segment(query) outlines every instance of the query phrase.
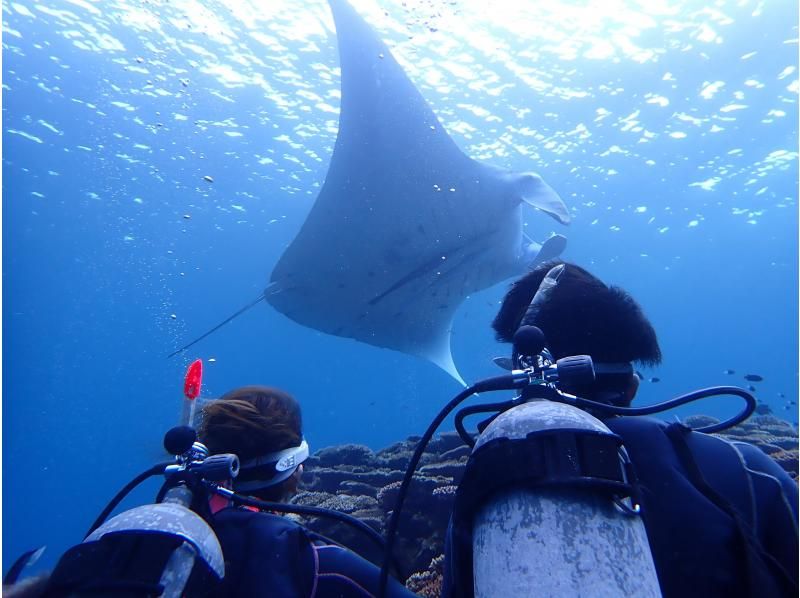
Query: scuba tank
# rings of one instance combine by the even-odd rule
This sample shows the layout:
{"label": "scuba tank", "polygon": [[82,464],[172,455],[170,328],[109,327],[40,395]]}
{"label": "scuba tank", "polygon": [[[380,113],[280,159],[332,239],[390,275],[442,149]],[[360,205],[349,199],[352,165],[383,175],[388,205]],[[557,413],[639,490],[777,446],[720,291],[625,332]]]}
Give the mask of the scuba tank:
{"label": "scuba tank", "polygon": [[520,404],[497,417],[478,438],[457,495],[459,518],[472,511],[472,566],[475,598],[509,595],[575,596],[584,595],[652,597],[661,595],[644,525],[635,506],[624,505],[621,496],[630,493],[627,462],[619,439],[604,424],[586,412],[568,405],[542,400]]}
{"label": "scuba tank", "polygon": [[[165,438],[165,447],[179,457],[176,465],[158,465],[147,474],[162,472],[169,477],[160,502],[130,509],[102,523],[107,513],[102,514],[83,541],[66,552],[59,561],[48,582],[44,596],[74,595],[157,596],[168,598],[204,595],[224,578],[225,570],[223,553],[213,529],[192,507],[203,482],[210,483],[232,479],[239,473],[239,459],[233,454],[209,455],[203,444],[194,441],[194,430],[186,426],[171,429]],[[119,501],[115,498],[107,512]]]}
{"label": "scuba tank", "polygon": [[[453,565],[458,571],[454,595],[473,595],[478,598],[508,595],[581,596],[660,596],[660,588],[646,532],[639,510],[631,465],[620,438],[589,412],[554,400],[561,388],[584,387],[598,377],[590,356],[569,357],[553,363],[544,345],[544,336],[538,328],[525,326],[515,336],[515,365],[529,368],[541,384],[529,384],[518,398],[501,406],[501,412],[479,426],[481,433],[475,441],[463,429],[464,416],[489,409],[465,409],[457,416],[456,427],[473,449],[456,495],[451,528],[459,535],[451,545]],[[598,369],[610,375],[631,375],[630,364],[606,364]]]}

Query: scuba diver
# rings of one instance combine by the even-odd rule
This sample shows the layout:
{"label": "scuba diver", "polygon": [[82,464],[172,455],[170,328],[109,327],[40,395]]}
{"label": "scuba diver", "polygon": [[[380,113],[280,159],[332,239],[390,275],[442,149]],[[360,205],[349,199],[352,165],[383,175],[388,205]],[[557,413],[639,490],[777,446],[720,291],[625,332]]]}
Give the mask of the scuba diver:
{"label": "scuba diver", "polygon": [[[225,557],[226,573],[221,586],[211,595],[255,598],[259,596],[367,598],[376,595],[380,569],[354,553],[321,537],[295,522],[279,515],[254,509],[247,506],[237,507],[219,495],[214,495],[209,504],[214,529]],[[253,496],[267,501],[284,502],[296,493],[309,447],[302,435],[301,407],[293,397],[278,389],[259,386],[238,388],[204,406],[198,436],[211,454],[234,453],[241,459],[239,474],[233,481],[233,489],[238,493]],[[395,580],[391,580],[387,596],[408,597],[415,596]]]}
{"label": "scuba diver", "polygon": [[[381,569],[356,554],[278,513],[292,513],[332,518],[355,528],[384,549],[382,536],[360,520],[337,511],[312,506],[285,504],[296,492],[310,448],[302,434],[302,418],[299,403],[283,390],[261,386],[248,386],[234,390],[202,407],[199,434],[187,424],[170,429],[163,442],[176,461],[159,463],[133,479],[112,500],[90,528],[83,542],[64,552],[52,574],[30,579],[20,579],[21,571],[41,554],[41,549],[23,554],[4,576],[3,594],[32,598],[99,596],[180,598],[187,596],[318,598],[369,598],[377,595]],[[167,478],[154,503],[136,507],[105,520],[128,493],[145,479],[162,474]],[[201,372],[192,365],[186,377],[186,397],[191,400],[199,394]],[[393,578],[383,586],[387,596],[399,598],[416,596]]]}
{"label": "scuba diver", "polygon": [[[636,486],[637,512],[643,521],[657,577],[653,592],[636,594],[672,597],[777,597],[798,595],[798,486],[787,473],[758,448],[692,430],[684,425],[650,418],[611,415],[604,409],[592,410],[584,400],[577,405],[600,420],[624,444],[632,486]],[[516,359],[518,334],[525,325],[541,329],[543,345],[533,352],[547,354],[566,371],[574,356],[591,356],[599,375],[576,381],[563,390],[618,412],[629,411],[640,382],[630,363],[656,365],[662,358],[655,331],[633,298],[621,288],[607,286],[581,267],[556,261],[540,265],[512,285],[492,325],[500,342],[514,342]],[[487,483],[484,477],[470,483],[470,466],[459,488],[447,538],[443,597],[471,596],[480,558],[497,568],[497,562],[479,554],[488,536],[477,539],[479,505],[471,495]],[[576,545],[589,544],[600,527],[589,529],[591,513],[570,528],[568,546],[571,556],[580,553]],[[504,442],[502,458],[492,472],[492,478],[515,475],[518,488],[530,483],[515,473],[524,465],[508,453],[510,442]],[[523,563],[551,560],[551,569],[560,569],[557,560],[542,547],[538,552],[520,554]],[[502,534],[520,539],[525,535],[511,525],[511,509],[505,505]],[[608,567],[637,573],[624,556]],[[531,524],[530,509],[527,523],[541,533],[544,518],[537,512],[537,524]],[[610,375],[599,376],[603,364],[613,364]],[[562,519],[568,515],[564,503],[557,512]],[[517,400],[524,401],[529,387],[522,390]],[[538,588],[534,584],[526,591],[535,596]],[[607,527],[616,524],[609,518],[601,522]],[[492,595],[477,590],[473,595]],[[534,462],[529,452],[527,466]]]}

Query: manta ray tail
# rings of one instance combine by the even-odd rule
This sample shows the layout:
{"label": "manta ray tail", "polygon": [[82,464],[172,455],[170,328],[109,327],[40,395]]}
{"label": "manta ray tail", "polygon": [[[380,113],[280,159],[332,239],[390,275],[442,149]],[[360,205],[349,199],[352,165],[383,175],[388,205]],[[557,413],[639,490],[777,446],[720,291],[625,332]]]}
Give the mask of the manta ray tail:
{"label": "manta ray tail", "polygon": [[255,299],[226,319],[186,345],[168,355],[167,358],[170,358],[186,350],[207,337],[242,314],[250,309],[265,299],[265,295],[263,292]]}
{"label": "manta ray tail", "polygon": [[448,361],[444,362],[435,362],[437,366],[438,366],[446,372],[451,376],[459,383],[466,388],[468,385],[460,374],[455,365],[451,356]]}

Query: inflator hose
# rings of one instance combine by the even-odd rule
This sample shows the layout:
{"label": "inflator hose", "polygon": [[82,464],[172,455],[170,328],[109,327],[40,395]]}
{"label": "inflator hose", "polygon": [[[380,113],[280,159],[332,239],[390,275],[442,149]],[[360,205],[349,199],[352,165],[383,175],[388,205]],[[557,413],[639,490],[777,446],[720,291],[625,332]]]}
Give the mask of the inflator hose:
{"label": "inflator hose", "polygon": [[[270,502],[238,494],[229,489],[221,487],[214,483],[206,483],[205,485],[210,491],[220,495],[237,504],[251,506],[260,510],[320,517],[333,519],[350,526],[366,535],[370,540],[376,544],[381,551],[385,552],[386,548],[384,540],[380,534],[358,518],[335,510],[309,506]],[[331,539],[314,532],[319,537],[332,544],[340,544]],[[391,564],[393,564],[398,575],[400,575],[401,570],[396,560]]]}
{"label": "inflator hose", "polygon": [[163,474],[165,469],[174,463],[170,462],[163,462],[155,465],[135,477],[118,492],[99,515],[84,537],[84,539],[93,533],[106,519],[131,490],[148,478],[155,475]]}
{"label": "inflator hose", "polygon": [[382,567],[378,590],[380,598],[384,598],[388,579],[388,570],[401,511],[411,480],[423,453],[435,432],[448,415],[462,402],[472,395],[477,393],[498,390],[507,390],[520,386],[523,379],[514,375],[504,375],[486,379],[464,389],[445,406],[431,423],[419,441],[409,463],[402,481],[387,529],[386,540],[386,555]]}
{"label": "inflator hose", "polygon": [[609,415],[638,416],[649,415],[662,412],[691,402],[714,396],[729,395],[738,396],[745,400],[746,406],[740,413],[719,423],[692,429],[695,431],[708,434],[718,432],[734,426],[747,419],[755,411],[757,404],[752,394],[738,387],[730,386],[716,386],[690,392],[661,403],[644,407],[632,408],[625,408],[599,403],[585,399],[577,398],[566,403],[582,408],[597,410]]}
{"label": "inflator hose", "polygon": [[235,503],[255,507],[261,510],[330,518],[351,526],[363,533],[383,551],[386,547],[384,540],[378,532],[362,521],[343,512],[316,507],[264,501],[234,493],[228,497]]}

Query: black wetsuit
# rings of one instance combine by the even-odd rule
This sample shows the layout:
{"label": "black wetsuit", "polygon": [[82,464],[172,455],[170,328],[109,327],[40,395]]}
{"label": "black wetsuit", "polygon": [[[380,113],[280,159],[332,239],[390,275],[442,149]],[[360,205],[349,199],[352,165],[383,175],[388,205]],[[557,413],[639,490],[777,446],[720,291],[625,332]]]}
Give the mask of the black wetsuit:
{"label": "black wetsuit", "polygon": [[743,442],[732,443],[715,436],[693,432],[678,424],[668,425],[656,419],[622,417],[604,421],[612,431],[621,436],[632,461],[641,489],[642,513],[662,592],[665,597],[761,597],[798,596],[798,486],[782,468],[758,448]]}
{"label": "black wetsuit", "polygon": [[[347,549],[326,543],[307,529],[285,517],[235,508],[228,508],[215,513],[213,527],[223,549],[226,571],[224,582],[214,596],[253,598],[265,597],[280,598],[367,598],[376,596],[380,569]],[[386,596],[396,598],[410,598],[416,596],[395,580],[390,578]]]}
{"label": "black wetsuit", "polygon": [[[784,470],[758,448],[745,443],[732,443],[714,436],[693,432],[679,424],[669,425],[659,420],[641,417],[618,417],[603,422],[621,437],[637,475],[643,517],[662,593],[665,598],[778,598],[798,595],[798,486]],[[471,525],[451,522],[446,548],[443,597],[454,598],[472,596],[471,557]],[[465,514],[459,521],[472,521]]]}

